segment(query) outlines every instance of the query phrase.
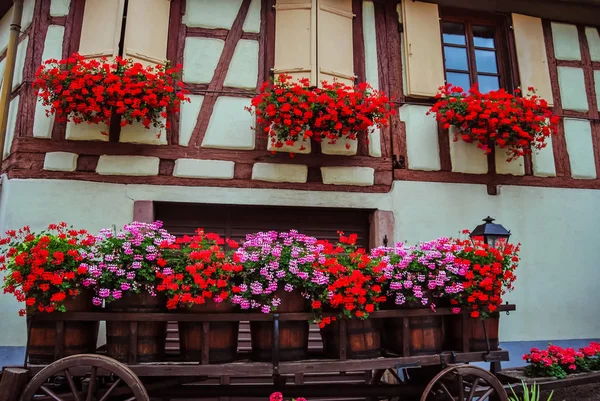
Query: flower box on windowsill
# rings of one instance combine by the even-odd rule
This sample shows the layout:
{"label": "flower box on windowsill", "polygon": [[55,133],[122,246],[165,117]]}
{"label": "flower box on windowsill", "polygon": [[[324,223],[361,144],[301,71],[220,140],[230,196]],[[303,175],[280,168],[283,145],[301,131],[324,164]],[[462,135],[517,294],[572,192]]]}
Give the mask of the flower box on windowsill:
{"label": "flower box on windowsill", "polygon": [[342,138],[338,138],[334,144],[330,139],[323,139],[321,143],[321,153],[328,155],[341,155],[352,156],[357,154],[357,147],[358,143],[357,139],[350,139],[346,137]]}

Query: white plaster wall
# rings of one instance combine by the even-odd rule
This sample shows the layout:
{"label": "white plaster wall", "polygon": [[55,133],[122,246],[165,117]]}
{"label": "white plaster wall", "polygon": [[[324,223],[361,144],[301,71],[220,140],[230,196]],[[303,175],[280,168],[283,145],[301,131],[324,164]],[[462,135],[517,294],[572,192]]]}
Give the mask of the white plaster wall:
{"label": "white plaster wall", "polygon": [[551,24],[554,47],[555,53],[555,57],[560,60],[581,60],[581,55],[578,34],[576,25],[553,22]]}
{"label": "white plaster wall", "polygon": [[564,132],[571,170],[571,174],[573,178],[586,179],[596,179],[596,168],[593,148],[593,144],[591,128],[591,124],[588,120],[564,118]]}
{"label": "white plaster wall", "polygon": [[188,37],[185,41],[183,68],[183,81],[190,83],[210,83],[215,71],[218,62],[224,46],[224,41],[220,39],[208,38]]}
{"label": "white plaster wall", "polygon": [[499,174],[506,174],[511,175],[520,176],[524,175],[524,161],[523,157],[507,162],[509,154],[506,149],[502,149],[496,146],[495,153],[495,160],[496,172]]}
{"label": "white plaster wall", "polygon": [[[161,145],[167,145],[167,138],[166,129],[161,129],[152,125],[146,129],[142,123],[134,122],[133,124],[129,124],[121,128],[119,142],[130,143]],[[166,125],[166,119],[161,119],[163,125]]]}
{"label": "white plaster wall", "polygon": [[[367,82],[375,89],[379,89],[378,62],[374,5],[372,1],[363,1],[363,35],[365,50],[365,70]],[[368,135],[369,145],[369,155],[373,157],[381,157],[381,134],[380,129],[376,128],[369,131]]]}
{"label": "white plaster wall", "polygon": [[585,86],[584,73],[582,68],[558,66],[558,78],[562,104],[563,109],[576,111],[587,112],[589,108]]}
{"label": "white plaster wall", "polygon": [[9,38],[10,24],[12,19],[12,15],[13,7],[0,19],[0,53],[4,52],[7,47]]}
{"label": "white plaster wall", "polygon": [[35,1],[37,0],[26,0],[24,1],[23,10],[21,27],[21,31],[24,31],[30,26],[33,19],[34,10],[35,6]]}
{"label": "white plaster wall", "polygon": [[556,176],[555,161],[553,151],[553,147],[552,140],[548,139],[546,142],[547,146],[539,151],[533,150],[532,156],[533,172],[535,176],[550,177]]}
{"label": "white plaster wall", "polygon": [[243,0],[221,0],[217,1],[211,0],[187,0],[186,7],[186,13],[184,17],[184,23],[190,27],[219,28],[230,29],[241,6]]}
{"label": "white plaster wall", "polygon": [[25,60],[28,46],[29,42],[29,36],[20,42],[17,48],[17,52],[15,64],[15,69],[13,79],[13,88],[12,86],[13,92],[23,81],[23,72],[25,65]]}
{"label": "white plaster wall", "polygon": [[426,106],[410,105],[403,105],[400,109],[399,115],[401,120],[405,123],[408,166],[409,169],[416,170],[435,171],[440,170],[440,166],[438,132],[438,123],[432,115],[425,115],[430,107]]}
{"label": "white plaster wall", "polygon": [[87,123],[75,124],[71,122],[67,123],[66,130],[66,140],[89,140],[108,141],[109,139],[108,133],[110,128],[105,124],[89,124]]}
{"label": "white plaster wall", "polygon": [[3,158],[5,158],[9,155],[12,144],[13,139],[15,135],[17,117],[17,113],[18,109],[20,96],[16,96],[10,103],[7,121],[7,126],[6,137],[3,152]]}
{"label": "white plaster wall", "polygon": [[451,154],[452,171],[454,172],[478,174],[486,174],[488,171],[487,156],[483,150],[479,149],[475,143],[465,143],[459,136],[458,141],[454,141],[456,128],[452,125],[449,130],[450,156]]}
{"label": "white plaster wall", "polygon": [[50,13],[50,15],[54,17],[57,16],[64,16],[68,15],[69,10],[70,6],[70,0],[51,0]]}
{"label": "white plaster wall", "polygon": [[205,96],[199,95],[189,95],[190,101],[182,103],[180,113],[179,138],[179,144],[183,146],[188,146],[192,134],[197,122],[199,113]]}
{"label": "white plaster wall", "polygon": [[252,0],[250,7],[242,28],[243,32],[249,32],[258,33],[260,32],[261,14],[261,0]]}
{"label": "white plaster wall", "polygon": [[600,61],[600,35],[597,28],[593,27],[586,27],[585,30],[586,36],[588,43],[590,54],[592,61]]}
{"label": "white plaster wall", "polygon": [[222,96],[217,99],[201,146],[207,148],[250,150],[255,148],[255,133],[252,128],[256,119],[243,108],[251,105],[251,99]]}
{"label": "white plaster wall", "polygon": [[[0,200],[0,232],[28,224],[35,229],[44,228],[48,223],[64,220],[78,227],[95,230],[113,225],[121,226],[132,219],[134,200],[212,203],[217,199],[224,204],[287,205],[322,207],[374,208],[394,211],[396,240],[418,241],[431,239],[442,235],[451,236],[465,228],[472,229],[484,216],[491,215],[513,232],[514,241],[522,242],[522,262],[517,272],[516,291],[506,296],[506,300],[517,304],[518,311],[502,317],[501,334],[502,341],[595,338],[600,331],[600,294],[597,290],[597,228],[600,224],[600,215],[594,212],[600,202],[600,191],[502,186],[499,196],[488,196],[484,185],[471,185],[409,182],[405,181],[395,182],[392,191],[386,194],[348,193],[281,190],[105,184],[65,180],[11,180],[3,182]],[[0,296],[0,319],[3,329],[0,335],[0,345],[25,345],[25,321],[17,315],[18,306],[11,296]]]}
{"label": "white plaster wall", "polygon": [[259,42],[254,40],[240,39],[237,44],[224,82],[224,86],[229,87],[252,89],[256,88],[258,79],[258,66]]}

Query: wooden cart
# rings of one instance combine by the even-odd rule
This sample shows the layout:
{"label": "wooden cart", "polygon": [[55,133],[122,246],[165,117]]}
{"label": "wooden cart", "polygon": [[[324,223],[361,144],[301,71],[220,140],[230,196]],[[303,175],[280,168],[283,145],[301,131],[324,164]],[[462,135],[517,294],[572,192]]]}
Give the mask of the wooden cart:
{"label": "wooden cart", "polygon": [[[422,356],[398,356],[384,351],[384,356],[370,359],[348,359],[346,345],[348,335],[346,321],[342,320],[339,326],[339,359],[327,359],[317,355],[308,360],[285,362],[279,361],[279,328],[281,322],[308,320],[312,316],[307,313],[263,314],[259,313],[233,314],[147,313],[72,312],[34,315],[33,319],[56,322],[55,362],[48,365],[27,365],[28,345],[24,364],[26,379],[10,379],[6,370],[1,385],[14,390],[10,399],[26,401],[101,401],[134,400],[138,401],[227,397],[261,397],[266,400],[272,392],[279,391],[286,397],[319,397],[415,400],[484,400],[509,401],[505,389],[494,374],[501,362],[509,359],[509,353],[503,350],[468,352],[468,340],[463,341],[463,349]],[[208,338],[211,322],[242,321],[272,321],[274,330],[274,345],[272,362],[252,362],[241,355],[238,361],[225,364],[209,364],[208,341],[202,341],[201,359],[196,362],[167,361],[155,363],[137,363],[138,322],[177,321],[202,322],[202,339]],[[65,321],[121,321],[130,322],[130,345],[127,365],[99,353],[69,356],[62,358]],[[378,311],[370,315],[371,319],[403,318],[405,355],[409,354],[409,319],[416,316],[451,315],[451,308],[439,308],[436,312],[415,309]],[[341,373],[363,371],[369,379],[359,384],[307,383],[304,378],[311,374],[329,372]],[[270,376],[269,384],[253,385],[243,384],[243,377]],[[488,362],[492,364],[491,372],[468,364],[472,362]],[[467,338],[471,319],[463,314],[463,335]],[[515,305],[502,305],[501,312],[515,310]],[[382,380],[390,377],[395,380]]]}

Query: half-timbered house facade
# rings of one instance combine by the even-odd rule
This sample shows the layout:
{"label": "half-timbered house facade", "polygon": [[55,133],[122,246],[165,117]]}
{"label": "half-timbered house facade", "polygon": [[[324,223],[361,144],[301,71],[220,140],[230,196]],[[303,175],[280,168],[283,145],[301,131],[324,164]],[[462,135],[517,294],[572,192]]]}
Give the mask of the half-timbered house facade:
{"label": "half-timbered house facade", "polygon": [[[576,341],[600,337],[597,261],[600,193],[600,2],[593,0],[476,1],[468,0],[25,0],[15,63],[11,92],[3,157],[0,203],[0,228],[4,230],[29,225],[37,229],[57,220],[92,230],[137,220],[161,219],[173,233],[184,233],[200,226],[237,239],[255,230],[294,228],[330,239],[338,229],[357,232],[362,245],[374,247],[389,241],[416,241],[454,235],[490,214],[514,233],[513,239],[524,244],[516,291],[506,298],[518,305],[518,312],[502,320],[501,338],[518,362],[521,348],[549,341]],[[45,59],[66,57],[76,51],[89,58],[123,56],[145,64],[170,62],[183,65],[183,81],[191,99],[177,115],[169,115],[170,130],[144,129],[143,125],[111,126],[55,123],[36,99],[32,83],[35,71]],[[244,109],[264,81],[279,73],[321,81],[366,82],[390,95],[398,112],[387,129],[373,131],[354,148],[310,143],[310,151],[291,158],[287,153],[273,154],[260,130],[254,130],[255,118]],[[483,91],[534,86],[561,117],[559,132],[541,152],[509,163],[501,150],[487,156],[472,144],[452,141],[453,133],[440,128],[433,117],[426,114],[438,89],[446,82],[467,87],[477,82]],[[0,365],[19,360],[25,343],[25,324],[13,299],[0,296]],[[0,74],[5,70],[12,1],[0,5]]]}

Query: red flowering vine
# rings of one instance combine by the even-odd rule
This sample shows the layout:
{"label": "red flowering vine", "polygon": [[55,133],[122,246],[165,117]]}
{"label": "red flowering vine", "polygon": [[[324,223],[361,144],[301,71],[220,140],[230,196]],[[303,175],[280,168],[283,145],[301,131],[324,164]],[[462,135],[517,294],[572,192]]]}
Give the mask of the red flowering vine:
{"label": "red flowering vine", "polygon": [[527,97],[520,96],[520,90],[516,90],[514,95],[507,92],[503,89],[481,94],[476,85],[471,88],[468,94],[464,93],[462,88],[448,84],[440,88],[440,92],[436,96],[436,102],[428,113],[435,113],[437,120],[447,129],[454,125],[457,129],[454,140],[458,142],[459,138],[468,143],[474,143],[488,155],[496,144],[500,149],[506,149],[508,154],[508,162],[526,154],[531,154],[533,149],[543,149],[546,145],[546,140],[553,134],[557,133],[558,116],[554,115],[546,100],[539,98],[532,87],[528,89],[530,93]]}
{"label": "red flowering vine", "polygon": [[[51,224],[48,229],[39,233],[33,233],[27,225],[17,231],[13,230],[6,231],[6,237],[0,239],[0,246],[4,247],[4,251],[0,256],[0,271],[6,271],[3,288],[5,293],[13,294],[19,302],[25,302],[28,312],[42,312],[65,311],[64,301],[69,297],[73,297],[79,295],[83,280],[88,272],[86,267],[81,263],[86,251],[94,242],[94,237],[90,235],[84,230],[76,230],[67,227],[67,223]],[[26,313],[26,309],[21,309],[18,313],[22,316]]]}
{"label": "red flowering vine", "polygon": [[497,311],[502,302],[502,296],[508,291],[512,291],[513,283],[516,279],[514,273],[519,261],[518,253],[520,249],[520,244],[516,245],[502,241],[495,247],[490,247],[478,238],[471,240],[455,240],[456,247],[454,251],[455,257],[454,262],[455,266],[462,266],[466,271],[463,277],[459,276],[455,279],[462,284],[463,290],[454,294],[449,294],[451,304],[457,307],[461,306],[467,308],[472,318],[485,318]]}
{"label": "red flowering vine", "polygon": [[332,144],[340,138],[356,139],[360,135],[365,135],[371,126],[386,127],[389,123],[389,117],[395,113],[388,98],[365,83],[354,87],[337,82],[332,83],[322,82],[322,87],[311,87],[308,79],[293,81],[290,76],[282,74],[273,83],[267,82],[262,85],[259,93],[252,101],[251,107],[246,109],[257,115],[257,121],[264,129],[274,147],[280,148],[286,145],[293,145],[297,140],[313,138],[318,141],[327,140]]}
{"label": "red flowering vine", "polygon": [[109,61],[105,58],[87,60],[79,54],[74,54],[70,57],[59,61],[54,59],[47,60],[37,71],[33,85],[44,106],[48,107],[46,115],[55,115],[58,122],[91,123],[103,123],[110,125],[113,114],[120,114],[122,126],[139,122],[146,127],[169,128],[169,122],[163,122],[169,112],[179,112],[181,102],[188,101],[187,91],[183,90],[183,83],[179,81],[181,66],[172,67],[160,65],[146,67],[129,59],[118,57],[113,61]]}
{"label": "red flowering vine", "polygon": [[226,241],[230,248],[236,249],[238,245],[235,241],[225,240],[213,233],[206,233],[199,228],[193,237],[186,236],[177,239],[178,250],[164,257],[170,261],[170,267],[157,273],[159,280],[157,287],[158,292],[165,292],[168,296],[167,309],[174,309],[180,306],[186,306],[204,304],[209,300],[218,303],[230,300],[232,293],[240,292],[239,287],[234,286],[234,277],[241,272],[242,268],[240,264],[232,263],[222,247]]}

